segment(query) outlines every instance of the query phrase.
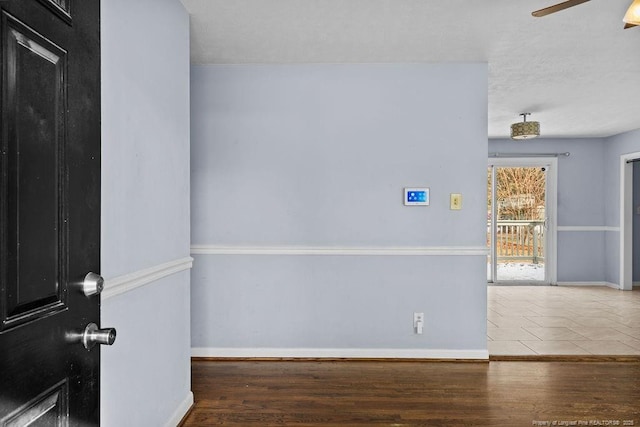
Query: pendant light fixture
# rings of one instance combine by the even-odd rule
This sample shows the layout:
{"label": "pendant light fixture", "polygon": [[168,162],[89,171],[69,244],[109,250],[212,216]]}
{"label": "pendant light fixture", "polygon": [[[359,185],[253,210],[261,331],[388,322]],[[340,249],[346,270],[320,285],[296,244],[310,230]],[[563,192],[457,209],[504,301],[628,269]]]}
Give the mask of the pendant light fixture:
{"label": "pendant light fixture", "polygon": [[520,113],[521,116],[523,116],[523,122],[515,123],[511,125],[511,138],[515,140],[520,140],[536,138],[540,135],[540,127],[539,122],[534,121],[532,122],[527,122],[527,115],[530,115],[532,113]]}
{"label": "pendant light fixture", "polygon": [[640,25],[640,0],[634,0],[628,9],[622,21],[625,23],[625,28],[627,28]]}

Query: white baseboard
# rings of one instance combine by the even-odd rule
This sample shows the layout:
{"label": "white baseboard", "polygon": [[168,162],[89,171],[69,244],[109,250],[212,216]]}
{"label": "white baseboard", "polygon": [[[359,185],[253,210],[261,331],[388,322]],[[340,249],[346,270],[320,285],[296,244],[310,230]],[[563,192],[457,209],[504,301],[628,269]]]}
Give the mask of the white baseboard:
{"label": "white baseboard", "polygon": [[586,281],[570,282],[566,281],[568,282],[557,282],[558,287],[559,286],[601,286],[599,287],[609,286],[608,282],[600,281],[601,282],[595,281]]}
{"label": "white baseboard", "polygon": [[592,286],[609,287],[615,289],[620,289],[618,284],[610,282],[602,281],[598,282],[598,281],[589,282],[591,281],[585,281],[583,282],[558,282],[557,285],[560,286],[575,286],[594,287]]}
{"label": "white baseboard", "polygon": [[194,403],[194,396],[191,390],[183,401],[174,412],[170,418],[165,425],[165,427],[176,427],[182,420]]}
{"label": "white baseboard", "polygon": [[610,282],[605,282],[605,286],[618,290],[620,289],[620,286],[618,284]]}
{"label": "white baseboard", "polygon": [[487,349],[473,350],[423,349],[331,349],[323,348],[319,349],[307,348],[191,348],[192,357],[233,358],[309,358],[320,359],[324,358],[331,359],[409,359],[473,359],[488,360],[489,354]]}

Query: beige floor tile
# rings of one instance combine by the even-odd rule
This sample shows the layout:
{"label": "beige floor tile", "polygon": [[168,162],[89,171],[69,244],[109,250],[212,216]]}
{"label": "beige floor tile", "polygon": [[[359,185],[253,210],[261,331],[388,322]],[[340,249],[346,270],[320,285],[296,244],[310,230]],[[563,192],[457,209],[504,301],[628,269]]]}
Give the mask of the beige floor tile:
{"label": "beige floor tile", "polygon": [[633,348],[640,350],[640,340],[636,339],[623,339],[619,341]]}
{"label": "beige floor tile", "polygon": [[640,349],[637,349],[618,341],[575,341],[574,344],[586,350],[592,354],[599,355],[640,355]]}
{"label": "beige floor tile", "polygon": [[612,328],[632,338],[636,339],[640,339],[640,328],[632,328],[625,326],[618,326],[614,328]]}
{"label": "beige floor tile", "polygon": [[559,310],[577,308],[584,309],[601,310],[609,307],[599,302],[587,301],[579,301],[568,299],[564,301],[553,300],[555,301],[541,302],[536,303],[542,308],[558,309]]}
{"label": "beige floor tile", "polygon": [[597,327],[618,327],[623,325],[613,320],[607,318],[599,317],[588,317],[583,316],[577,317],[572,318],[573,321],[582,326]]}
{"label": "beige floor tile", "polygon": [[526,307],[530,309],[538,308],[539,306],[540,301],[536,299],[526,299],[521,300],[511,300],[506,303],[501,304],[506,307]]}
{"label": "beige floor tile", "polygon": [[538,316],[555,317],[574,317],[579,315],[579,314],[567,308],[554,308],[536,307],[532,309]]}
{"label": "beige floor tile", "polygon": [[[540,354],[571,355],[597,354],[606,355],[635,355],[640,349],[640,290],[633,292],[622,292],[608,287],[530,286],[489,286],[487,290],[488,300],[487,318],[489,351],[492,355],[513,355]],[[535,337],[531,340],[527,335]]]}
{"label": "beige floor tile", "polygon": [[510,307],[506,308],[500,307],[491,307],[492,311],[501,316],[526,316],[530,315],[533,316],[538,315],[538,313],[525,307]]}
{"label": "beige floor tile", "polygon": [[534,327],[538,326],[537,324],[523,317],[519,316],[503,316],[500,318],[493,318],[492,323],[499,327],[504,327],[508,328],[519,327],[525,327],[529,326]]}
{"label": "beige floor tile", "polygon": [[494,311],[490,309],[488,310],[487,311],[487,316],[488,320],[491,320],[498,317],[503,317]]}
{"label": "beige floor tile", "polygon": [[531,340],[537,340],[538,338],[522,328],[488,328],[487,334],[492,340],[497,341],[508,341]]}
{"label": "beige floor tile", "polygon": [[635,324],[636,323],[640,323],[640,320],[627,317],[627,316],[620,315],[614,312],[608,312],[610,313],[605,313],[600,316],[596,316],[612,320],[616,322],[624,325],[631,326]]}
{"label": "beige floor tile", "polygon": [[536,355],[535,351],[518,341],[489,341],[488,344],[489,354],[494,355]]}
{"label": "beige floor tile", "polygon": [[596,318],[609,318],[613,313],[607,310],[600,310],[585,308],[578,305],[580,304],[575,304],[568,308],[575,317]]}
{"label": "beige floor tile", "polygon": [[640,301],[624,300],[627,296],[623,294],[622,299],[605,300],[601,300],[603,304],[608,306],[619,311],[625,311],[632,312],[640,307]]}
{"label": "beige floor tile", "polygon": [[585,340],[589,339],[572,330],[568,328],[564,327],[526,327],[525,330],[531,333],[541,340],[546,341],[562,341]]}
{"label": "beige floor tile", "polygon": [[631,337],[617,330],[612,328],[590,327],[571,327],[570,329],[575,332],[584,337],[592,341],[619,341],[625,339],[630,339]]}
{"label": "beige floor tile", "polygon": [[573,326],[580,326],[568,317],[556,316],[525,316],[525,318],[532,321],[538,325],[542,327],[565,327],[569,328]]}
{"label": "beige floor tile", "polygon": [[623,317],[616,321],[622,325],[635,328],[640,328],[640,319],[631,318],[625,317]]}
{"label": "beige floor tile", "polygon": [[537,353],[535,354],[546,355],[586,355],[590,354],[588,351],[569,341],[522,341],[523,344]]}

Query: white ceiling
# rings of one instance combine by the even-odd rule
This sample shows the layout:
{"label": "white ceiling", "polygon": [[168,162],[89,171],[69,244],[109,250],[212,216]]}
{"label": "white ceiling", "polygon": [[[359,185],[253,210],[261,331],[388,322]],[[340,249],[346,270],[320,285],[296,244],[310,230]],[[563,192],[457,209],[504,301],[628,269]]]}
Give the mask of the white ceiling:
{"label": "white ceiling", "polygon": [[181,0],[191,15],[191,61],[198,64],[362,63],[465,62],[489,62],[488,133],[492,138],[509,136],[509,124],[521,120],[520,112],[531,112],[530,120],[540,121],[542,137],[604,137],[640,128],[640,27],[623,30],[622,17],[632,0],[594,0],[543,18],[533,18],[530,12],[561,1],[471,0]]}

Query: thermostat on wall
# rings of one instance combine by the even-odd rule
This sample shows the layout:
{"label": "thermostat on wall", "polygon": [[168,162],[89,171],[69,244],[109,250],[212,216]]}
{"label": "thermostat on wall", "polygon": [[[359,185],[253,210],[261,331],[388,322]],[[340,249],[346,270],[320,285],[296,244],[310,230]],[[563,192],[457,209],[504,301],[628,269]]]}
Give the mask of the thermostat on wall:
{"label": "thermostat on wall", "polygon": [[404,205],[409,206],[429,206],[429,188],[404,188]]}

